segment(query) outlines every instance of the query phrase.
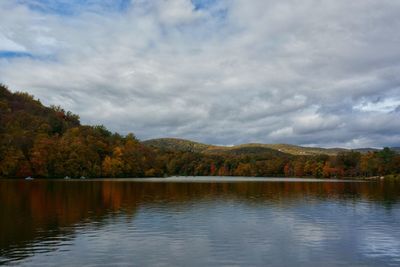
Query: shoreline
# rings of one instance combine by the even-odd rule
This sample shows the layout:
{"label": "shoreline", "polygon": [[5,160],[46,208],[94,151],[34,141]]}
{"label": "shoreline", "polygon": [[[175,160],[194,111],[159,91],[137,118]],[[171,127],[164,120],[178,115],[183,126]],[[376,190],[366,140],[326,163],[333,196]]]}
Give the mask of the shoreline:
{"label": "shoreline", "polygon": [[67,179],[58,177],[52,178],[37,178],[33,177],[29,179],[25,178],[15,178],[17,177],[10,178],[4,177],[0,177],[0,180],[22,180],[26,181],[43,180],[71,181],[98,181],[105,180],[110,181],[115,180],[122,181],[126,180],[127,181],[165,181],[165,182],[178,180],[181,181],[198,179],[196,180],[223,181],[233,181],[237,180],[244,181],[282,181],[286,180],[295,181],[332,181],[338,182],[343,181],[385,181],[400,180],[400,175],[373,176],[367,177],[331,177],[327,178],[323,177],[293,177],[273,176],[269,177],[263,176],[196,176],[172,175],[174,176],[158,177],[104,177],[84,178],[86,179],[72,177]]}

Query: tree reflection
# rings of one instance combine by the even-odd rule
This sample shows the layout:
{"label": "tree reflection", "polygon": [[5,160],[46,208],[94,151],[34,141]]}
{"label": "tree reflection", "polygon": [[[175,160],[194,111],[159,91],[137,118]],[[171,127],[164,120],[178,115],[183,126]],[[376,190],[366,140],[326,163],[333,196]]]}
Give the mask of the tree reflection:
{"label": "tree reflection", "polygon": [[179,205],[202,201],[229,200],[234,200],[253,205],[265,205],[269,203],[278,203],[280,208],[309,200],[349,201],[358,200],[369,201],[389,208],[398,201],[400,195],[399,184],[389,184],[382,182],[365,183],[329,182],[269,182],[199,183],[166,183],[99,180],[91,181],[37,180],[29,182],[18,180],[1,180],[0,185],[0,254],[5,258],[16,249],[30,246],[35,242],[40,242],[54,236],[66,236],[73,235],[75,226],[89,222],[100,222],[110,216],[115,216],[121,212],[129,216],[134,216],[138,209],[150,204],[159,203],[166,205]]}

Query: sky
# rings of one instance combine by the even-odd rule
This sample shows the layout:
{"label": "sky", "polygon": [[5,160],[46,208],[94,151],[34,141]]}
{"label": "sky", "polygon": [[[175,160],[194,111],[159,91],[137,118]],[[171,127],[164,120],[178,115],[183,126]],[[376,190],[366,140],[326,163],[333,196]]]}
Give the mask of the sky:
{"label": "sky", "polygon": [[111,130],[124,134],[132,132],[141,140],[162,137],[185,138],[212,144],[229,145],[252,142],[269,143],[286,143],[310,146],[335,147],[367,147],[400,146],[400,1],[394,0],[301,0],[147,0],[0,0],[0,81],[14,91],[25,91],[40,99],[44,105],[56,104],[79,115],[83,124],[103,124]]}

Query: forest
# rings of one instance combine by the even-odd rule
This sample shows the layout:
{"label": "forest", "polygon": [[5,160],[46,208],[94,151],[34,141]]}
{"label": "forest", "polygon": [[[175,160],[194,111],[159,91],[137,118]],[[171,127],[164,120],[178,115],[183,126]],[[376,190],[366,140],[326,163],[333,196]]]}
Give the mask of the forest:
{"label": "forest", "polygon": [[78,116],[58,106],[45,107],[39,100],[24,92],[12,92],[4,85],[0,85],[0,178],[22,178],[30,176],[37,178],[59,178],[67,176],[74,178],[85,177],[89,178],[114,177],[160,177],[176,175],[191,176],[215,175],[222,176],[268,176],[341,178],[342,177],[364,177],[394,175],[400,174],[400,154],[389,148],[373,151],[340,151],[334,154],[295,155],[265,148],[256,150],[244,148],[229,153],[215,149],[209,153],[203,153],[201,149],[188,151],[147,144],[137,139],[133,133],[123,135],[111,132],[101,125],[94,126],[82,125]]}

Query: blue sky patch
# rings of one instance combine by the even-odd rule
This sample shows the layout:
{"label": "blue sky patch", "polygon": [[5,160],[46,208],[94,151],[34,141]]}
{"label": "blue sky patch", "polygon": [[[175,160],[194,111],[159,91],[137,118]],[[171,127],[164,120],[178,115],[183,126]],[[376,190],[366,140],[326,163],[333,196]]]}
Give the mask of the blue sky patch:
{"label": "blue sky patch", "polygon": [[192,0],[192,4],[195,6],[195,10],[206,9],[210,8],[210,7],[216,3],[216,0]]}
{"label": "blue sky patch", "polygon": [[61,15],[75,15],[84,12],[122,12],[128,8],[132,0],[104,0],[100,1],[88,0],[16,0],[21,4],[27,5],[31,9],[39,12],[46,13],[50,13]]}
{"label": "blue sky patch", "polygon": [[25,52],[8,51],[4,51],[0,50],[0,58],[15,58],[26,57],[33,58],[33,55],[29,53]]}
{"label": "blue sky patch", "polygon": [[195,10],[208,10],[212,15],[213,16],[222,20],[227,16],[227,8],[223,8],[222,6],[216,6],[217,2],[216,0],[191,0],[191,1],[195,8]]}

